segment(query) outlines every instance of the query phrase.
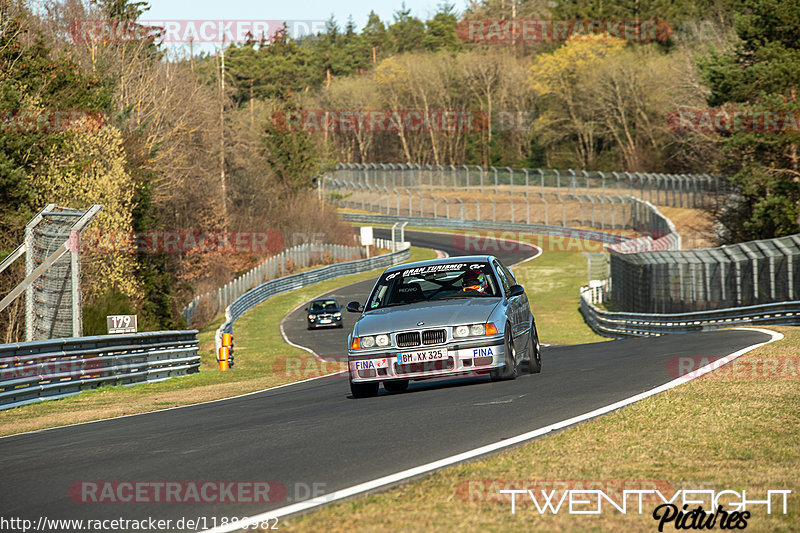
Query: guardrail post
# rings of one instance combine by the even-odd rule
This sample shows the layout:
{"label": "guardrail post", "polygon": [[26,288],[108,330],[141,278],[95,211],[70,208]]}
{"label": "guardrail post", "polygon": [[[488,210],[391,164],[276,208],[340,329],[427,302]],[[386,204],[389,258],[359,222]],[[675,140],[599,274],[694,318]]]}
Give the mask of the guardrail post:
{"label": "guardrail post", "polygon": [[545,210],[545,225],[549,225],[548,206],[547,201],[545,197],[544,184],[544,173],[541,168],[536,170],[540,173],[541,181],[540,197],[544,204]]}
{"label": "guardrail post", "polygon": [[557,181],[557,199],[561,202],[562,206],[562,226],[566,227],[566,209],[565,202],[561,195],[561,178],[560,173],[557,169],[553,169],[556,175]]}
{"label": "guardrail post", "polygon": [[530,225],[531,224],[530,219],[530,203],[528,193],[527,195],[527,191],[525,196],[526,206],[526,223]]}

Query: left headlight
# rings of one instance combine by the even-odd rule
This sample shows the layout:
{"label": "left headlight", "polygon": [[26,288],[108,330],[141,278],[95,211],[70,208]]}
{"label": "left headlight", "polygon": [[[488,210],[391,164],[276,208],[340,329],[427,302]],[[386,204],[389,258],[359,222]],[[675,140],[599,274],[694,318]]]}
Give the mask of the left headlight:
{"label": "left headlight", "polygon": [[309,314],[307,317],[309,321],[313,321],[315,319],[315,315],[313,315]]}
{"label": "left headlight", "polygon": [[342,313],[341,312],[337,312],[332,315],[336,318],[340,318],[342,315]]}

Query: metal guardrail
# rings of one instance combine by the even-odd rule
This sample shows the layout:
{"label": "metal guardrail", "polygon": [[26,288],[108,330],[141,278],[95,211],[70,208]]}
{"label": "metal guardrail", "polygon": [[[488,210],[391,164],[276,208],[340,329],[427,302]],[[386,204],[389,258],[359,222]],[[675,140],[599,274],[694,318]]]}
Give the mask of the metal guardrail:
{"label": "metal guardrail", "polygon": [[0,410],[46,400],[60,398],[108,384],[123,385],[157,381],[198,371],[200,364],[198,349],[197,330],[155,332],[64,338],[0,345]]}
{"label": "metal guardrail", "polygon": [[425,187],[437,191],[472,189],[483,194],[491,192],[513,194],[518,191],[526,196],[540,194],[545,195],[548,188],[554,189],[554,195],[586,199],[591,196],[617,196],[628,195],[664,205],[679,207],[700,207],[714,203],[733,189],[722,176],[626,172],[606,172],[582,170],[541,168],[482,167],[474,165],[426,165],[406,163],[338,163],[336,171],[343,179],[370,190]]}
{"label": "metal guardrail", "polygon": [[248,291],[231,303],[225,310],[225,321],[217,330],[215,336],[216,353],[219,353],[222,333],[233,333],[233,323],[248,310],[275,295],[345,275],[364,272],[397,264],[407,260],[410,256],[410,243],[402,243],[402,249],[397,251],[365,259],[339,263],[308,271],[283,277],[265,282]]}
{"label": "metal guardrail", "polygon": [[265,260],[257,266],[221,287],[197,296],[181,311],[191,328],[195,312],[203,300],[212,306],[212,317],[221,312],[237,298],[249,290],[269,279],[274,279],[278,277],[288,269],[289,263],[295,267],[306,267],[316,263],[321,265],[321,259],[326,256],[330,261],[353,260],[364,257],[364,247],[327,244],[302,244],[285,250]]}
{"label": "metal guardrail", "polygon": [[408,222],[410,226],[470,230],[483,230],[514,231],[534,233],[547,236],[574,236],[579,237],[583,240],[598,241],[609,244],[622,243],[630,240],[631,238],[623,235],[595,230],[590,230],[548,225],[519,223],[499,222],[450,218],[416,217],[352,213],[343,213],[339,216],[346,221],[364,224],[382,224],[391,225],[397,223]]}
{"label": "metal guardrail", "polygon": [[684,333],[720,329],[743,325],[800,325],[800,301],[792,301],[705,311],[671,314],[653,314],[604,311],[595,305],[604,292],[602,288],[583,286],[581,290],[581,311],[587,323],[598,334],[615,338],[656,336],[673,333]]}

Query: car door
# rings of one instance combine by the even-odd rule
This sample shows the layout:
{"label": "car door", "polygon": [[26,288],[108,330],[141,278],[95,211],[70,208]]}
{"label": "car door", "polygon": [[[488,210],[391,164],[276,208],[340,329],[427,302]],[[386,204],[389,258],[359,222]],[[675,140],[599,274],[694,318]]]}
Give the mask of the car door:
{"label": "car door", "polygon": [[[508,298],[508,303],[510,310],[510,315],[513,335],[516,340],[520,333],[524,331],[525,327],[522,323],[521,317],[522,313],[522,300],[526,295],[522,295]],[[514,284],[513,278],[501,263],[495,259],[494,266],[500,279],[504,294],[508,297],[511,285]]]}

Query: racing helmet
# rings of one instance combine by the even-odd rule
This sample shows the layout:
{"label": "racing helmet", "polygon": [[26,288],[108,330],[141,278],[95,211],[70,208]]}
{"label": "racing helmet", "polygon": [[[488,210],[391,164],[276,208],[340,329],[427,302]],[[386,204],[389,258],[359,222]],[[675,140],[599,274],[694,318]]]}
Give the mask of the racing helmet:
{"label": "racing helmet", "polygon": [[474,292],[485,293],[487,289],[488,285],[486,277],[481,270],[470,270],[465,273],[462,280],[462,292]]}

